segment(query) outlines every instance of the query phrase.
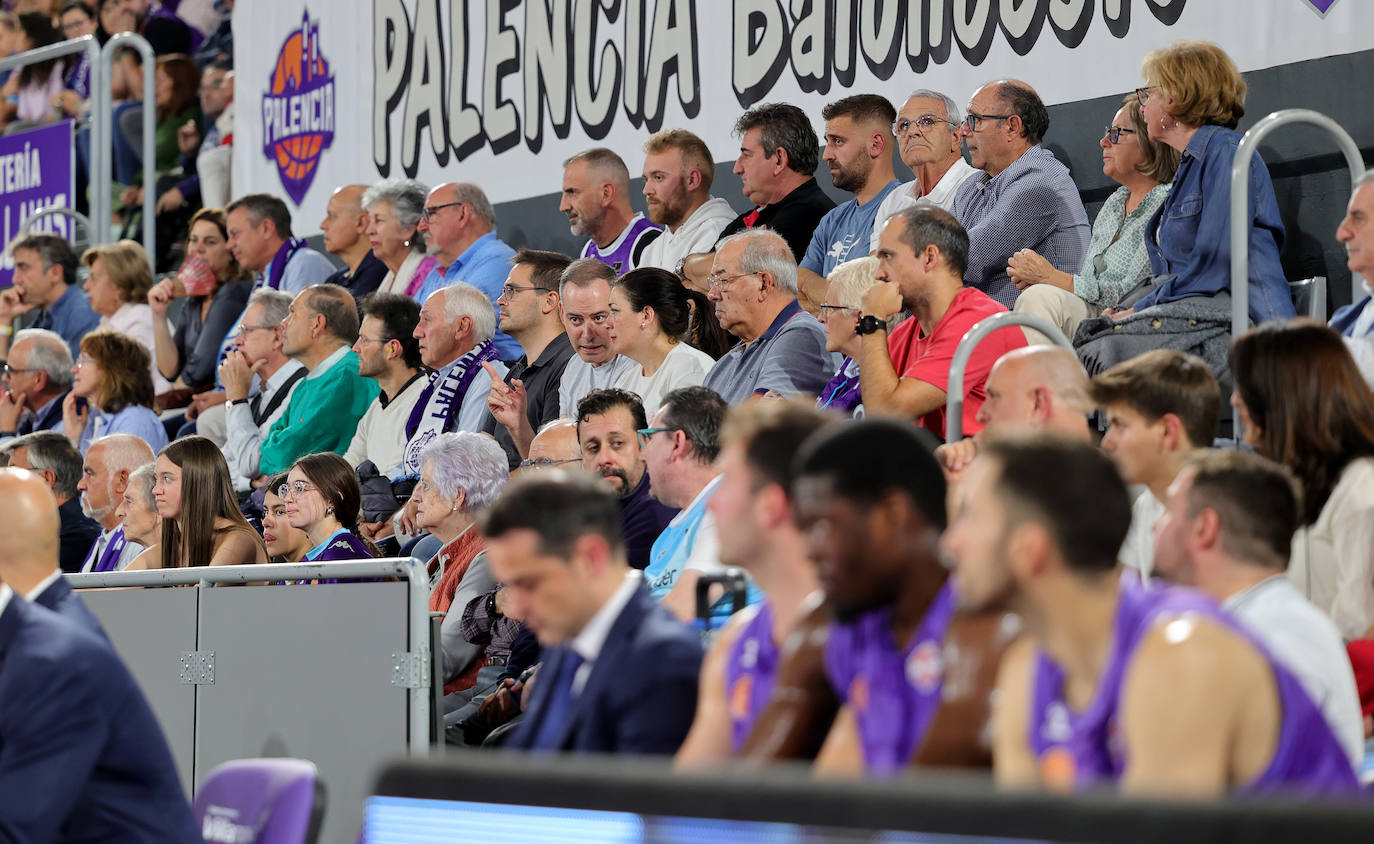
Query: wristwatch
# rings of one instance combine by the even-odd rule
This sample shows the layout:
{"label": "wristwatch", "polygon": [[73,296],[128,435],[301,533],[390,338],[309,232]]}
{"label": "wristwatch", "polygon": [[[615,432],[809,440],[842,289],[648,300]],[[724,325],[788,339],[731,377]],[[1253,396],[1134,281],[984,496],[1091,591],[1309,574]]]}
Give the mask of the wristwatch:
{"label": "wristwatch", "polygon": [[250,404],[250,398],[237,398],[239,399],[234,399],[229,402],[231,406],[243,404]]}
{"label": "wristwatch", "polygon": [[864,315],[859,319],[854,333],[861,336],[875,333],[880,330],[886,330],[886,321],[875,316],[871,315]]}

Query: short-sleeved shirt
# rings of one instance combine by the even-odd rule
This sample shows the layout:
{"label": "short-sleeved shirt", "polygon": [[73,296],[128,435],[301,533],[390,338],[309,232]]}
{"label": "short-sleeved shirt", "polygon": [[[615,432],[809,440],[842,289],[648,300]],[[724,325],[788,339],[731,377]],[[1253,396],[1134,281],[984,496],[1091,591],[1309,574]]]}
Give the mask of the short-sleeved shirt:
{"label": "short-sleeved shirt", "polygon": [[[960,340],[973,325],[990,316],[1008,310],[981,291],[967,286],[957,293],[949,308],[928,336],[921,335],[919,321],[910,317],[894,329],[889,338],[889,355],[900,378],[917,378],[947,393],[950,367]],[[1015,326],[996,330],[976,347],[965,369],[962,431],[966,435],[974,434],[983,427],[976,421],[977,413],[986,397],[985,384],[991,368],[1004,353],[1026,345],[1024,331]],[[946,429],[946,407],[942,406],[918,419],[920,425],[943,439]]]}
{"label": "short-sleeved shirt", "polygon": [[960,158],[956,159],[941,177],[933,188],[920,198],[915,195],[920,185],[916,179],[901,184],[884,198],[876,213],[870,243],[871,250],[876,250],[882,226],[894,215],[921,202],[930,204],[952,213],[954,198],[960,185],[979,171]]}
{"label": "short-sleeved shirt", "polygon": [[593,390],[614,387],[625,374],[640,367],[635,361],[622,355],[618,355],[600,366],[594,366],[577,355],[572,355],[564,367],[558,390],[560,415],[569,418],[576,418],[577,403]]}
{"label": "short-sleeved shirt", "polygon": [[788,243],[798,263],[804,258],[812,237],[821,220],[836,204],[821,189],[814,178],[810,178],[776,203],[741,214],[722,230],[720,240],[751,228],[767,227],[781,236]]}
{"label": "short-sleeved shirt", "polygon": [[587,241],[580,254],[580,258],[594,258],[608,265],[618,274],[623,274],[639,266],[646,248],[662,234],[662,228],[646,219],[642,214],[635,214],[629,223],[613,241],[604,248],[600,247],[592,239]]}
{"label": "short-sleeved shirt", "polygon": [[823,277],[828,276],[834,268],[845,261],[867,255],[876,215],[884,200],[900,184],[894,179],[886,184],[880,192],[866,203],[860,204],[857,197],[837,206],[822,217],[812,237],[800,266]]}
{"label": "short-sleeved shirt", "polygon": [[802,393],[815,394],[825,385],[836,366],[833,356],[826,350],[824,330],[817,320],[803,310],[794,299],[777,315],[767,331],[751,343],[738,343],[717,361],[705,378],[704,384],[732,404],[740,403],[755,395],[773,391],[786,396]]}

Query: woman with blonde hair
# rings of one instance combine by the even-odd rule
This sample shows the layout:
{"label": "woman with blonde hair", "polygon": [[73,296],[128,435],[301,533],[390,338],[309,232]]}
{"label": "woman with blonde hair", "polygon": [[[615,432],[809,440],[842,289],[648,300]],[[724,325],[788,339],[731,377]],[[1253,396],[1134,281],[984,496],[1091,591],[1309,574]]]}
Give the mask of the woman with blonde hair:
{"label": "woman with blonde hair", "polygon": [[243,516],[233,489],[227,464],[220,449],[206,438],[193,435],[176,440],[162,449],[155,462],[155,481],[152,491],[162,523],[160,556],[163,568],[267,563],[267,553],[263,540]]}
{"label": "woman with blonde hair", "polygon": [[153,359],[156,354],[154,315],[146,300],[154,281],[148,256],[141,244],[131,240],[121,240],[115,243],[91,247],[82,256],[82,261],[89,271],[85,288],[92,310],[101,316],[98,328],[116,331],[136,339],[148,351],[155,394],[160,395],[170,389],[170,382],[157,370]]}
{"label": "woman with blonde hair", "polygon": [[[843,262],[831,271],[824,300],[820,307],[820,320],[824,326],[827,351],[845,355],[839,369],[817,396],[817,406],[857,417],[863,416],[859,376],[859,359],[863,338],[855,332],[860,315],[861,302],[864,292],[879,282],[874,276],[878,266],[878,259],[870,255]],[[887,320],[889,332],[901,317],[898,313]]]}

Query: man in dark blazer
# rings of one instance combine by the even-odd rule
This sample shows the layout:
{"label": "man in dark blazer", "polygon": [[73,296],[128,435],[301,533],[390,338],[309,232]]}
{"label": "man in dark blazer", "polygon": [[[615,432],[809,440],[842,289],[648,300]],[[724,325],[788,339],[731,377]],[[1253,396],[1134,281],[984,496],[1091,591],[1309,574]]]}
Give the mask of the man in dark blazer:
{"label": "man in dark blazer", "polygon": [[[126,667],[103,639],[42,607],[30,603],[0,579],[0,840],[59,842],[92,841],[184,842],[201,840],[164,737],[151,710]],[[42,479],[24,470],[0,469],[0,523],[15,525],[29,519],[45,536],[40,544],[50,561],[55,559],[57,540],[56,503]],[[17,541],[0,543],[0,556],[30,553],[30,546]]]}
{"label": "man in dark blazer", "polygon": [[547,650],[522,722],[506,746],[524,750],[671,755],[682,743],[694,716],[702,648],[698,636],[652,600],[638,572],[628,567],[622,538],[618,503],[605,485],[586,475],[553,470],[515,480],[482,520],[492,572],[509,593],[507,611],[533,630]]}

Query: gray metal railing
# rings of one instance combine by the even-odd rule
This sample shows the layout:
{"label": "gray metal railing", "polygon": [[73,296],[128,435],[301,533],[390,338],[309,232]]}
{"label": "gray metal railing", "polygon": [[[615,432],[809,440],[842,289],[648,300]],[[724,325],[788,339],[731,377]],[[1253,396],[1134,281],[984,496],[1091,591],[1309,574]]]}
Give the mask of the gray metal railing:
{"label": "gray metal railing", "polygon": [[[1290,124],[1305,123],[1325,130],[1335,138],[1351,172],[1352,190],[1366,169],[1357,143],[1335,120],[1317,111],[1306,109],[1286,109],[1271,113],[1256,123],[1243,137],[1237,149],[1231,172],[1231,232],[1230,236],[1231,258],[1232,336],[1237,337],[1249,329],[1248,304],[1248,239],[1251,217],[1249,212],[1248,177],[1259,143],[1274,130]],[[1352,301],[1358,301],[1363,295],[1362,280],[1359,274],[1352,274]],[[1237,419],[1235,436],[1240,437],[1242,427]]]}
{"label": "gray metal railing", "polygon": [[431,658],[428,574],[424,562],[409,558],[391,558],[365,561],[224,566],[65,575],[69,583],[75,589],[121,587],[198,586],[203,587],[284,581],[394,577],[405,580],[408,585],[407,619],[410,647],[418,665],[407,667],[419,682],[408,690],[408,707],[411,726],[410,749],[412,755],[427,755],[430,747],[430,697],[428,664]]}
{"label": "gray metal railing", "polygon": [[[143,141],[143,245],[152,266],[156,266],[155,217],[156,154],[155,149],[155,54],[147,41],[136,33],[124,32],[113,35],[101,50],[92,79],[109,80],[114,54],[123,47],[136,50],[142,58],[143,104],[142,113]],[[108,242],[108,230],[112,207],[112,149],[113,133],[117,130],[112,121],[113,103],[111,85],[106,82],[92,90],[91,180],[91,216],[97,227],[92,241],[97,244]]]}
{"label": "gray metal railing", "polygon": [[1073,345],[1058,328],[1042,316],[1026,313],[1003,312],[981,320],[969,329],[961,339],[952,360],[949,372],[946,413],[946,442],[956,442],[963,437],[962,420],[965,373],[968,361],[975,347],[992,332],[1000,328],[1012,326],[1026,327],[1039,331],[1051,340],[1054,344],[1073,352]]}
{"label": "gray metal railing", "polygon": [[[94,230],[90,219],[73,209],[56,206],[52,206],[39,210],[28,216],[20,223],[19,236],[25,236],[30,233],[34,224],[47,217],[57,216],[64,217],[70,220],[77,226],[84,226],[87,232],[87,245],[95,245]],[[73,235],[69,238],[74,248],[81,242]],[[78,254],[83,250],[78,249]]]}

